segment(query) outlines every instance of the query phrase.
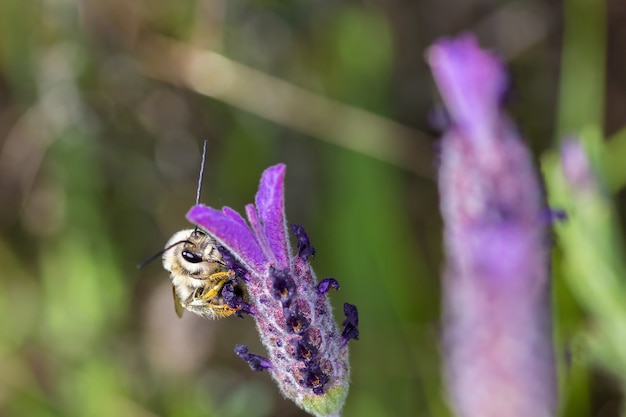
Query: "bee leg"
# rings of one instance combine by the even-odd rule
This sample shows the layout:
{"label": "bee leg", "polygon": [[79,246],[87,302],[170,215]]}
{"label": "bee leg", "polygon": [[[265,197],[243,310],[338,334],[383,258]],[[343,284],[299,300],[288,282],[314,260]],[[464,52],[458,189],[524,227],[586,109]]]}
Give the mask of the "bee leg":
{"label": "bee leg", "polygon": [[231,307],[225,304],[219,304],[216,299],[203,300],[199,298],[193,299],[190,298],[189,304],[185,307],[189,310],[206,318],[215,319],[227,317],[236,314],[239,310]]}
{"label": "bee leg", "polygon": [[235,309],[225,304],[221,305],[213,304],[211,304],[211,308],[213,312],[214,313],[220,318],[222,318],[230,316],[236,313],[237,313],[238,309]]}
{"label": "bee leg", "polygon": [[210,300],[219,295],[223,287],[234,275],[234,271],[228,271],[226,272],[217,272],[210,275],[209,280],[215,282],[215,285],[208,291],[202,294],[202,298],[205,300]]}

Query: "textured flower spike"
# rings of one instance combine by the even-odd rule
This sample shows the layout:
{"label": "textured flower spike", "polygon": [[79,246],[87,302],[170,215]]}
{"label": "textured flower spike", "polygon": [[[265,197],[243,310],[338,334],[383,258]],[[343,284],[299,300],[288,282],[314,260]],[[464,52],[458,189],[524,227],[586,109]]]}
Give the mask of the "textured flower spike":
{"label": "textured flower spike", "polygon": [[447,382],[453,408],[460,417],[554,417],[556,410],[556,379],[551,337],[549,255],[547,233],[546,208],[538,178],[529,155],[501,106],[508,84],[507,75],[499,58],[479,48],[473,36],[463,36],[457,39],[437,41],[429,50],[427,57],[452,122],[442,141],[439,183],[445,237],[446,261],[444,281],[444,352],[446,360]]}
{"label": "textured flower spike", "polygon": [[307,259],[315,254],[303,226],[293,225],[292,230],[298,241],[298,249],[295,255],[291,254],[284,211],[284,178],[286,167],[281,164],[268,168],[263,174],[254,205],[250,204],[245,208],[249,224],[234,210],[225,206],[221,211],[201,205],[193,207],[186,217],[207,231],[219,241],[224,262],[245,282],[249,297],[250,305],[235,295],[230,287],[226,287],[222,294],[226,302],[233,307],[241,307],[254,317],[262,341],[269,355],[268,359],[249,353],[246,345],[238,345],[234,351],[256,371],[267,370],[273,376],[283,395],[311,414],[318,416],[338,416],[347,396],[349,380],[348,340],[358,337],[358,314],[355,306],[347,304],[343,307],[347,317],[343,332],[336,326],[326,294],[331,288],[339,289],[336,279],[328,278],[318,283]]}

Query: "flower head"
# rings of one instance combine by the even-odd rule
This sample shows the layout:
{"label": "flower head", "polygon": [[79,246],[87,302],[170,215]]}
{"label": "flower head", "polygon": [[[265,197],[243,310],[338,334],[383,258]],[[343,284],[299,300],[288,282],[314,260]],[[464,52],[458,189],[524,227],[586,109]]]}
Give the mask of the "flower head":
{"label": "flower head", "polygon": [[[311,414],[322,416],[338,414],[344,404],[349,384],[348,340],[357,336],[358,313],[354,305],[348,310],[344,332],[340,332],[333,318],[331,308],[326,294],[330,288],[339,289],[339,283],[332,277],[319,283],[308,261],[315,253],[303,226],[293,225],[292,230],[299,244],[296,255],[291,253],[284,210],[283,184],[286,167],[281,164],[269,168],[263,173],[255,202],[246,206],[247,222],[235,211],[228,207],[218,210],[201,205],[193,207],[186,217],[207,231],[219,241],[224,261],[246,285],[250,304],[246,308],[255,320],[261,339],[268,353],[268,359],[249,353],[246,345],[237,345],[235,352],[255,370],[266,370],[270,372],[283,394]],[[222,295],[229,305],[246,306],[245,302],[228,287]]]}
{"label": "flower head", "polygon": [[444,344],[448,383],[452,404],[458,415],[467,417],[526,416],[546,417],[556,415],[556,380],[551,336],[549,262],[546,210],[541,187],[529,154],[501,107],[509,79],[498,56],[481,49],[472,36],[437,41],[428,51],[428,60],[451,119],[451,125],[442,140],[439,185],[445,238],[446,262],[444,281]]}

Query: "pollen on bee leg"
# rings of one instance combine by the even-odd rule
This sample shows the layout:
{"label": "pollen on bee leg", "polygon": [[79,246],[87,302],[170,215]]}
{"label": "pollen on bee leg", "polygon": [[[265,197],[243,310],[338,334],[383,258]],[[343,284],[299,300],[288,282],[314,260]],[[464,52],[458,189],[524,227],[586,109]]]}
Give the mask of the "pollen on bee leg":
{"label": "pollen on bee leg", "polygon": [[229,271],[224,271],[216,272],[210,275],[209,278],[212,281],[220,280],[224,280],[235,277],[235,272],[231,270],[227,270]]}
{"label": "pollen on bee leg", "polygon": [[221,317],[228,317],[234,315],[235,315],[240,311],[237,309],[235,309],[227,305],[223,305],[219,306],[214,306],[213,308],[220,318]]}
{"label": "pollen on bee leg", "polygon": [[222,291],[224,286],[230,279],[234,277],[234,271],[226,271],[224,272],[217,272],[210,275],[207,281],[212,281],[216,282],[214,286],[208,291],[202,294],[202,298],[205,300],[210,300],[217,296],[219,296]]}

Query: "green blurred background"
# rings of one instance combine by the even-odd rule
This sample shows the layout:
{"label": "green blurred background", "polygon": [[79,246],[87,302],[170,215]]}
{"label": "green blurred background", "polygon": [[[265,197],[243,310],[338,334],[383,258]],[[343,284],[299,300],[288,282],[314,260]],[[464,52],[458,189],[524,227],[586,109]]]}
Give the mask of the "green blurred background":
{"label": "green blurred background", "polygon": [[[209,140],[202,203],[218,207],[226,204],[239,210],[253,199],[262,169],[277,162],[287,163],[286,198],[288,221],[305,225],[317,252],[313,265],[319,277],[335,276],[343,287],[331,296],[338,318],[345,300],[359,307],[361,340],[351,344],[352,384],[344,416],[449,416],[439,372],[439,272],[442,261],[441,226],[435,181],[437,134],[429,122],[438,101],[423,53],[436,38],[466,31],[476,32],[484,45],[502,52],[516,80],[511,109],[536,156],[551,148],[559,136],[592,124],[610,136],[625,124],[626,112],[624,7],[621,1],[588,1],[332,0],[106,0],[0,0],[0,400],[0,416],[221,416],[301,416],[306,415],[279,395],[268,374],[254,373],[232,353],[235,343],[248,343],[253,352],[263,353],[250,318],[210,322],[186,314],[180,321],[175,315],[168,276],[158,260],[137,271],[135,265],[161,248],[173,232],[189,226],[183,217],[194,201],[202,140]],[[577,335],[586,328],[585,316],[559,275],[561,266],[555,261],[555,337],[560,365],[562,416],[617,416],[621,397],[615,382],[578,353]],[[625,181],[619,157],[626,157],[626,147],[615,146],[610,172],[617,192]]]}

